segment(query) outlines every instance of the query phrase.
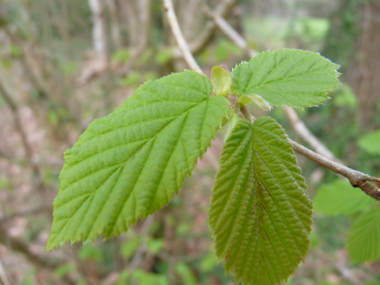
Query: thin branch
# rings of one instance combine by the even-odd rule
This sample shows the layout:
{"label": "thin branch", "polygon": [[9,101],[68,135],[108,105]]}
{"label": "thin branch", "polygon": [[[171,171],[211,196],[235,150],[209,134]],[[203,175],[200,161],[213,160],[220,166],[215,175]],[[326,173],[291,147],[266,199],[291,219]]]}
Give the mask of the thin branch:
{"label": "thin branch", "polygon": [[204,10],[207,15],[214,20],[215,23],[218,28],[223,32],[224,32],[227,37],[237,45],[248,53],[250,57],[255,57],[258,53],[257,51],[250,49],[247,43],[243,37],[221,16],[218,14],[213,12],[206,6],[204,6]]}
{"label": "thin branch", "polygon": [[[20,238],[16,237],[10,236],[2,223],[0,223],[0,243],[11,249],[20,253],[29,261],[37,267],[45,269],[51,271],[57,269],[61,264],[57,262],[57,260],[49,257],[48,255],[42,255],[38,254],[34,251],[31,248],[26,241]],[[62,279],[68,284],[77,284],[76,280],[72,279],[71,275],[67,275]]]}
{"label": "thin branch", "polygon": [[[26,160],[31,167],[37,179],[37,189],[41,190],[41,195],[46,189],[42,177],[40,168],[34,163],[33,159],[33,155],[32,148],[29,143],[27,137],[25,130],[24,130],[20,120],[18,107],[16,103],[8,92],[7,90],[0,80],[0,95],[5,101],[12,113],[13,118],[15,127],[21,138],[22,143],[24,148]],[[6,158],[6,156],[0,155]]]}
{"label": "thin branch", "polygon": [[31,161],[32,159],[32,150],[28,141],[27,138],[26,134],[22,126],[21,121],[19,117],[17,104],[14,102],[11,96],[3,85],[1,81],[0,82],[0,95],[4,100],[8,106],[12,113],[13,118],[16,130],[20,134],[23,146],[24,146],[25,153],[27,158]]}
{"label": "thin branch", "polygon": [[142,238],[142,239],[141,243],[139,247],[136,251],[133,257],[128,266],[128,271],[132,271],[138,267],[140,263],[143,259],[143,255],[147,252],[148,246],[147,247],[148,237],[148,232],[150,228],[154,221],[154,217],[155,216],[151,215],[147,217],[147,218],[143,223],[141,230],[139,234]]}
{"label": "thin branch", "polygon": [[164,8],[166,12],[168,20],[172,30],[173,34],[182,53],[185,60],[188,64],[191,69],[192,70],[197,72],[201,74],[203,74],[203,72],[195,60],[184,38],[182,33],[174,10],[173,3],[171,0],[163,0],[164,2]]}
{"label": "thin branch", "polygon": [[322,143],[314,136],[299,117],[294,108],[285,105],[284,110],[286,115],[296,133],[301,136],[302,139],[309,144],[311,148],[315,150],[318,154],[325,156],[325,157],[342,164],[342,162],[334,156],[332,152]]}
{"label": "thin branch", "polygon": [[333,161],[319,154],[314,152],[298,143],[290,139],[289,140],[292,144],[294,150],[304,156],[324,167],[329,169],[336,173],[341,175],[347,178],[354,187],[358,187],[364,191],[368,195],[372,197],[377,200],[380,200],[380,189],[376,188],[374,185],[367,182],[368,181],[380,182],[380,178],[374,177],[356,170],[347,167],[343,165]]}
{"label": "thin branch", "polygon": [[4,223],[16,217],[25,216],[27,216],[32,214],[34,215],[40,213],[46,212],[50,214],[53,212],[53,207],[51,203],[43,205],[40,205],[36,207],[30,207],[28,208],[15,213],[9,214],[11,215],[4,216],[0,218],[0,223]]}
{"label": "thin branch", "polygon": [[[188,43],[189,49],[193,55],[199,53],[211,40],[216,28],[215,21],[208,21],[200,32],[198,36]],[[225,17],[232,9],[237,3],[237,0],[224,0],[219,2],[215,9],[214,13],[221,16],[221,17]],[[178,57],[183,56],[178,48],[174,52],[174,57]]]}
{"label": "thin branch", "polygon": [[[11,283],[8,278],[8,277],[4,268],[1,259],[0,262],[0,279],[4,285],[11,285]],[[12,284],[14,284],[13,281]]]}

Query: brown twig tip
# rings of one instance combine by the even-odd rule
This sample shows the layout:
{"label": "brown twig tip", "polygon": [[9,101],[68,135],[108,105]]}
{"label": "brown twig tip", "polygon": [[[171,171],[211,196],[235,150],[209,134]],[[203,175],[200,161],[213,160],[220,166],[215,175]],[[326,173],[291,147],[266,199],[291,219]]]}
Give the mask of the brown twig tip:
{"label": "brown twig tip", "polygon": [[368,195],[376,200],[380,201],[380,189],[379,189],[375,186],[373,184],[369,183],[366,181],[360,181],[357,185],[353,185],[353,187],[357,187],[359,188]]}

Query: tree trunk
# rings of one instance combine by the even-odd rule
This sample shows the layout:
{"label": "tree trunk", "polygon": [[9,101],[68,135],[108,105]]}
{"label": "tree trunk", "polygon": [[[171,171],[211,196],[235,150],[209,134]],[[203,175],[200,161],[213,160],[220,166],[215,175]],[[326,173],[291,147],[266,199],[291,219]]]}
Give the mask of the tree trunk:
{"label": "tree trunk", "polygon": [[89,0],[89,4],[92,12],[93,20],[93,42],[94,50],[97,52],[102,52],[100,53],[106,52],[107,48],[107,41],[105,23],[103,15],[103,4],[101,0]]}
{"label": "tree trunk", "polygon": [[355,52],[352,61],[352,63],[348,71],[347,76],[348,81],[357,95],[358,101],[358,107],[360,119],[360,123],[362,127],[369,127],[378,111],[380,98],[380,79],[379,81],[380,68],[380,1],[376,0],[372,0],[360,6],[362,14],[360,26],[361,30],[356,40]]}

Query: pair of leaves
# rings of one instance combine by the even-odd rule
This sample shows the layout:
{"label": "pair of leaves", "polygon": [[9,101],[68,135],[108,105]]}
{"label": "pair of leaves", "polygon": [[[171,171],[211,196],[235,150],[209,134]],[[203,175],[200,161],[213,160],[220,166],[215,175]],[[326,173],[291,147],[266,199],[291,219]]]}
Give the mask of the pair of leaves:
{"label": "pair of leaves", "polygon": [[290,143],[283,130],[274,119],[265,117],[255,120],[253,125],[247,121],[239,120],[236,124],[225,144],[220,159],[220,169],[215,182],[209,216],[209,224],[215,239],[215,246],[217,255],[225,260],[226,270],[234,272],[237,280],[241,280],[247,284],[278,284],[290,275],[307,253],[309,242],[308,238],[311,228],[311,202],[308,197],[305,183],[298,166]]}
{"label": "pair of leaves", "polygon": [[323,185],[318,191],[314,200],[314,207],[315,211],[329,216],[340,215],[350,215],[360,213],[353,223],[349,231],[346,242],[346,248],[352,262],[356,263],[368,261],[374,261],[380,257],[380,246],[378,241],[380,240],[380,211],[378,202],[354,188],[347,181],[339,179],[332,183]]}
{"label": "pair of leaves", "polygon": [[[127,100],[111,114],[92,123],[74,146],[65,153],[65,163],[60,175],[60,190],[54,202],[54,219],[47,249],[52,249],[67,241],[93,240],[98,236],[112,237],[124,231],[132,224],[164,206],[179,189],[186,176],[190,175],[198,158],[206,151],[217,130],[229,115],[231,103],[224,97],[229,91],[238,96],[255,94],[262,97],[273,106],[289,105],[294,107],[313,106],[328,98],[326,92],[339,84],[337,78],[336,65],[315,53],[286,49],[260,54],[249,62],[240,64],[232,71],[232,82],[228,80],[228,88],[211,97],[213,86],[207,77],[191,71],[187,71],[145,83]],[[227,259],[226,268],[237,273],[237,278],[252,284],[275,284],[288,277],[306,254],[311,221],[311,205],[306,192],[306,188],[289,142],[280,126],[271,118],[256,119],[255,124],[239,120],[232,127],[221,157],[221,170],[217,178],[210,214],[210,225],[213,231],[218,255]]]}

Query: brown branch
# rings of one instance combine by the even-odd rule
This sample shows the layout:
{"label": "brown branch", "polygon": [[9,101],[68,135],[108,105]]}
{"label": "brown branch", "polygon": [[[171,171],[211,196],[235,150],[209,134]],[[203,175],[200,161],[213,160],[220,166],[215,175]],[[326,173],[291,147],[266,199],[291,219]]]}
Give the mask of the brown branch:
{"label": "brown branch", "polygon": [[164,7],[170,25],[174,36],[179,47],[182,53],[185,60],[191,69],[192,70],[197,72],[201,74],[203,74],[203,72],[195,60],[184,38],[177,19],[174,9],[173,4],[171,0],[163,0],[164,2]]}
{"label": "brown branch", "polygon": [[15,284],[13,281],[12,284],[9,280],[9,279],[4,268],[1,259],[0,262],[0,279],[4,285],[8,285]]}
{"label": "brown branch", "polygon": [[[214,21],[208,21],[200,32],[198,36],[188,43],[189,48],[192,54],[196,54],[200,52],[211,40],[215,31],[216,26]],[[225,17],[232,9],[236,4],[238,0],[223,0],[225,1],[220,1],[216,8],[214,14],[222,16],[220,17]],[[176,57],[182,56],[180,50],[176,49],[173,56]]]}
{"label": "brown branch", "polygon": [[[6,229],[2,223],[0,223],[0,243],[11,249],[20,253],[25,256],[27,260],[36,266],[36,267],[43,268],[50,271],[57,269],[61,265],[54,259],[50,258],[46,255],[43,256],[36,253],[28,246],[27,242],[20,238],[14,237],[9,235]],[[67,275],[62,278],[69,284],[77,284],[77,282],[72,279],[70,275]]]}
{"label": "brown branch", "polygon": [[356,170],[350,168],[342,164],[333,161],[319,154],[314,152],[309,149],[290,139],[289,140],[292,144],[294,150],[304,156],[324,167],[329,169],[336,173],[341,175],[345,177],[349,180],[353,187],[358,187],[363,190],[366,194],[377,200],[380,200],[380,190],[373,185],[367,182],[368,181],[380,182],[380,178],[374,177]]}
{"label": "brown branch", "polygon": [[51,215],[53,211],[53,207],[51,203],[43,205],[40,205],[36,207],[30,207],[28,208],[12,214],[4,216],[0,218],[0,223],[4,223],[16,217],[25,216],[27,216],[32,214],[34,215],[40,213],[46,212],[50,214]]}
{"label": "brown branch", "polygon": [[25,132],[22,126],[21,121],[19,117],[17,104],[14,102],[11,96],[3,85],[0,79],[0,95],[8,106],[12,113],[13,118],[16,130],[20,134],[22,142],[25,152],[27,158],[31,161],[32,159],[32,150],[27,139],[26,133]]}
{"label": "brown branch", "polygon": [[325,157],[342,164],[342,162],[334,156],[332,152],[322,143],[314,136],[299,117],[294,108],[285,105],[284,110],[286,115],[296,133],[301,136],[302,139],[309,144],[311,148],[315,150],[318,154],[325,156]]}
{"label": "brown branch", "polygon": [[27,164],[31,166],[34,173],[37,179],[37,189],[41,190],[41,194],[45,192],[46,188],[43,181],[40,168],[34,163],[33,158],[33,154],[32,149],[28,141],[27,136],[22,126],[21,121],[19,116],[19,112],[17,104],[13,100],[11,96],[0,80],[0,95],[8,106],[12,113],[13,118],[15,127],[21,138],[22,143],[24,148]]}
{"label": "brown branch", "polygon": [[46,166],[57,168],[62,168],[63,163],[64,163],[63,159],[55,159],[50,161],[37,159],[33,158],[34,159],[30,161],[26,159],[24,158],[26,157],[19,157],[8,151],[3,151],[5,150],[0,149],[0,159],[3,159],[7,160],[12,163],[15,164],[25,167],[25,166],[29,166],[33,167],[35,166],[39,168],[48,167]]}
{"label": "brown branch", "polygon": [[207,6],[204,6],[204,10],[207,15],[214,20],[215,23],[218,28],[223,32],[224,32],[227,37],[237,45],[248,53],[250,57],[255,57],[258,53],[257,51],[250,49],[247,43],[243,37],[220,15],[211,11]]}

